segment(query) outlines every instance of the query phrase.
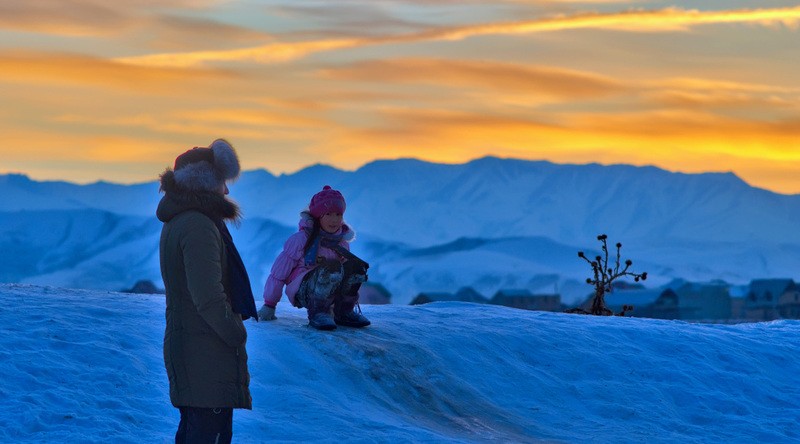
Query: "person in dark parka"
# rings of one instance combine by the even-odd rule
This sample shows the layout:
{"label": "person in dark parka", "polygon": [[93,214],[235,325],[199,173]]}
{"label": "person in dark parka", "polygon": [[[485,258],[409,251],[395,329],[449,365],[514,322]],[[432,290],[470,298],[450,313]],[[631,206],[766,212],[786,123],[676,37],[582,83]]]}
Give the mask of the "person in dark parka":
{"label": "person in dark parka", "polygon": [[228,191],[226,182],[238,177],[240,170],[238,158],[232,146],[226,140],[218,139],[208,147],[195,148],[178,156],[173,169],[167,169],[161,176],[161,190],[165,194],[158,205],[157,216],[164,223],[160,240],[160,259],[162,276],[166,291],[166,325],[163,350],[165,366],[169,381],[171,404],[180,410],[181,418],[176,437],[176,443],[231,443],[233,408],[252,409],[245,344],[247,336],[242,314],[234,312],[232,301],[241,296],[232,292],[231,288],[239,288],[231,282],[231,275],[247,275],[240,260],[232,260],[232,253],[239,258],[224,222],[239,220],[239,210],[236,204],[226,198]]}

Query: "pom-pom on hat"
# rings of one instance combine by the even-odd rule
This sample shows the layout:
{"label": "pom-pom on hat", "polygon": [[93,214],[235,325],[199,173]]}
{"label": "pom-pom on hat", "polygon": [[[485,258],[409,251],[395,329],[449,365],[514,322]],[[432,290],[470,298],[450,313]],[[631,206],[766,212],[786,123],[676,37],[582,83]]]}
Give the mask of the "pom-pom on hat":
{"label": "pom-pom on hat", "polygon": [[183,189],[193,191],[214,191],[220,188],[224,182],[235,179],[239,176],[240,168],[238,157],[233,147],[225,139],[217,139],[207,147],[195,147],[178,156],[175,160],[174,169],[175,183]]}
{"label": "pom-pom on hat", "polygon": [[309,205],[309,213],[317,219],[330,212],[336,212],[344,214],[346,207],[346,202],[341,192],[333,189],[329,186],[325,185],[322,190],[313,196]]}

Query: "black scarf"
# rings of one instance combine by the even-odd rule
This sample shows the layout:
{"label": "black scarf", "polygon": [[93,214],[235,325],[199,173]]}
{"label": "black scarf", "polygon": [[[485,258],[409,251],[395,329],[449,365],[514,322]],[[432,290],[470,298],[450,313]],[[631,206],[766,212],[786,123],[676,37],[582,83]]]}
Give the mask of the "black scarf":
{"label": "black scarf", "polygon": [[258,320],[257,312],[248,274],[240,255],[232,239],[232,237],[224,221],[218,218],[215,222],[224,242],[227,254],[227,267],[229,288],[226,289],[234,312],[241,314],[243,320],[253,317]]}

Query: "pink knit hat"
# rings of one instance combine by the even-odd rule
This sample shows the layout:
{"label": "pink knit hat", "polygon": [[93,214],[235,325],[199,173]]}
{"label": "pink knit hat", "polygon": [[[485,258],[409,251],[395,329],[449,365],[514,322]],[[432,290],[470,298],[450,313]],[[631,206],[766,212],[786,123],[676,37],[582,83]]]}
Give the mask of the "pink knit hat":
{"label": "pink knit hat", "polygon": [[346,206],[345,200],[342,194],[338,191],[333,189],[329,186],[325,185],[322,190],[314,195],[311,199],[309,206],[309,211],[313,217],[318,218],[330,212],[338,212],[344,214]]}

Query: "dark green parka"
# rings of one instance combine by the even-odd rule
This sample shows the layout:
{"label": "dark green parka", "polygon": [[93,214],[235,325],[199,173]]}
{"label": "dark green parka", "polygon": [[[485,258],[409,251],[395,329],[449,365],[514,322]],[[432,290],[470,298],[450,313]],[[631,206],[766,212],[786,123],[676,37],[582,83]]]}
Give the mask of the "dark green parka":
{"label": "dark green parka", "polygon": [[232,311],[226,292],[227,283],[226,252],[222,238],[212,218],[232,220],[238,218],[238,207],[221,194],[213,192],[186,192],[176,188],[172,171],[168,170],[162,177],[161,185],[165,195],[158,205],[157,216],[164,223],[160,241],[160,259],[162,276],[166,291],[166,327],[164,339],[164,361],[170,385],[170,400],[175,407],[232,408],[252,408],[245,344],[247,335],[240,315]]}

